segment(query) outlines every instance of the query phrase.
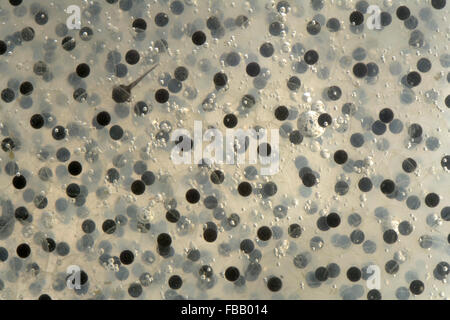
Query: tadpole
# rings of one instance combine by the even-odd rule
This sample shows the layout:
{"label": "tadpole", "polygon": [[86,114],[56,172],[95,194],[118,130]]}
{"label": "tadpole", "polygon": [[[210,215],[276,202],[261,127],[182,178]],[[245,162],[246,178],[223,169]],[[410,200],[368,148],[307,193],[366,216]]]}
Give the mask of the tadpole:
{"label": "tadpole", "polygon": [[114,87],[112,91],[112,99],[117,103],[123,103],[127,101],[130,101],[131,95],[131,90],[148,74],[155,69],[158,65],[159,64],[156,64],[134,81],[128,85],[119,85]]}

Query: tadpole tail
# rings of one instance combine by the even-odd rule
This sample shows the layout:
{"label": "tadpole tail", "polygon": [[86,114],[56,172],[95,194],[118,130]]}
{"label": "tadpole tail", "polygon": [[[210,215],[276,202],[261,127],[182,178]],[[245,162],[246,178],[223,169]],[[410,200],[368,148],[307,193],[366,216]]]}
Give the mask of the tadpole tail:
{"label": "tadpole tail", "polygon": [[151,68],[138,78],[127,86],[128,90],[130,90],[136,86],[143,78],[156,68],[159,64],[160,63],[156,63],[155,65],[151,67]]}

